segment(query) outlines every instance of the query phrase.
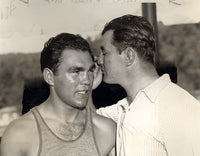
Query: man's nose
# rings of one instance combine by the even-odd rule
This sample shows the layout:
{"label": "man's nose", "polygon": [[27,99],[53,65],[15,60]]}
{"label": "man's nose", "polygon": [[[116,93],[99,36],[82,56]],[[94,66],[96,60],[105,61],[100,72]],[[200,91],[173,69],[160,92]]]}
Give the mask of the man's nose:
{"label": "man's nose", "polygon": [[89,74],[90,73],[87,72],[83,73],[82,78],[82,79],[81,83],[85,85],[90,85],[91,80],[90,79]]}

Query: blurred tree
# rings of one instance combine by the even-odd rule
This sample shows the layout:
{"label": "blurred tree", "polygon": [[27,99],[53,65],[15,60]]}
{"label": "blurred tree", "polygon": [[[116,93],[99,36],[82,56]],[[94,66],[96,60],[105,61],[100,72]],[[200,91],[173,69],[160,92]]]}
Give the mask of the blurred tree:
{"label": "blurred tree", "polygon": [[159,35],[160,43],[159,41],[160,49],[160,57],[161,63],[164,62],[172,62],[177,66],[178,72],[178,84],[189,91],[200,88],[200,48],[198,48],[200,41],[200,23],[194,24],[187,24],[179,25],[165,26],[161,23],[159,23]]}
{"label": "blurred tree", "polygon": [[22,54],[18,53],[20,54],[13,54],[1,55],[0,60],[0,66],[1,64],[0,73],[0,91],[1,89],[0,98],[0,108],[6,106],[10,106],[14,105],[18,107],[18,112],[21,112],[22,102],[22,97],[24,81],[25,79],[30,78],[41,76],[39,60],[39,55],[38,53],[32,54]]}
{"label": "blurred tree", "polygon": [[[159,22],[158,25],[159,41],[160,63],[161,65],[170,64],[176,65],[177,69],[178,80],[178,84],[187,90],[190,91],[197,89],[200,89],[200,23],[166,26]],[[28,54],[14,54],[0,55],[0,93],[0,108],[2,107],[14,105],[18,108],[19,112],[21,112],[22,102],[22,97],[25,79],[37,78],[42,76],[40,69],[40,64],[39,60],[40,56],[40,53]],[[98,36],[93,40],[88,38],[92,51],[97,57],[100,53],[100,36]],[[113,93],[113,97],[123,98],[127,94],[122,90],[120,88],[120,86],[114,86],[110,88],[110,86],[107,88]],[[122,92],[121,97],[118,96],[118,92],[114,92],[117,90],[121,90]],[[96,94],[97,103],[102,97]],[[100,86],[99,88],[104,88],[108,86],[105,83],[104,86]],[[99,94],[98,90],[94,91]],[[116,99],[113,100],[116,101]]]}

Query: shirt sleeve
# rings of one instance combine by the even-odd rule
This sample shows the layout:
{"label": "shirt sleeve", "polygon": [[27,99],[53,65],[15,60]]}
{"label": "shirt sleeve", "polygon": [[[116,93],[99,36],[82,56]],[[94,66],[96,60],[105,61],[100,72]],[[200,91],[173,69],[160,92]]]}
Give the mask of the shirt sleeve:
{"label": "shirt sleeve", "polygon": [[117,122],[119,114],[118,108],[119,109],[118,107],[120,107],[116,104],[109,106],[100,108],[96,110],[96,113],[100,115],[104,116],[108,118],[110,118],[115,122]]}
{"label": "shirt sleeve", "polygon": [[127,101],[126,99],[123,99],[119,101],[118,100],[117,104],[114,104],[110,106],[100,108],[96,110],[96,113],[100,115],[104,116],[108,118],[110,118],[115,122],[117,122],[121,112],[123,111],[123,105],[126,105]]}

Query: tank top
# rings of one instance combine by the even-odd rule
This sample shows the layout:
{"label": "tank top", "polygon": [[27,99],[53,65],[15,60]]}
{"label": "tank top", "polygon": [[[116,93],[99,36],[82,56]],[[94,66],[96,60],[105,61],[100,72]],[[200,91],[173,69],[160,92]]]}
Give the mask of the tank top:
{"label": "tank top", "polygon": [[48,126],[37,109],[38,108],[33,108],[31,111],[33,114],[36,121],[39,135],[39,148],[37,156],[100,156],[99,151],[96,142],[95,138],[91,112],[89,108],[86,109],[86,123],[83,131],[75,140],[69,141],[63,139],[57,136]]}

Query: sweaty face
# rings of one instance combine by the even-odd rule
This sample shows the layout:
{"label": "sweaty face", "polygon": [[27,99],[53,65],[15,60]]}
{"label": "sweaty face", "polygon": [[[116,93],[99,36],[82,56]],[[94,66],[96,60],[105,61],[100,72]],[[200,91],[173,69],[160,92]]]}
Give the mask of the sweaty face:
{"label": "sweaty face", "polygon": [[113,31],[108,31],[102,36],[101,43],[101,48],[103,55],[103,70],[104,76],[103,78],[104,82],[114,84],[114,83],[118,83],[118,81],[121,75],[120,71],[122,70],[121,65],[122,67],[122,59],[120,54],[116,47],[112,44]]}
{"label": "sweaty face", "polygon": [[54,75],[54,87],[58,98],[65,104],[71,107],[78,108],[84,108],[87,104],[88,99],[91,93],[91,89],[93,81],[93,72],[95,68],[95,66],[92,59],[88,51],[82,52],[82,51],[66,49],[63,52],[61,60],[61,63],[58,68],[58,72],[57,75]]}

